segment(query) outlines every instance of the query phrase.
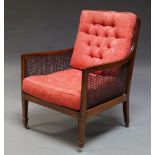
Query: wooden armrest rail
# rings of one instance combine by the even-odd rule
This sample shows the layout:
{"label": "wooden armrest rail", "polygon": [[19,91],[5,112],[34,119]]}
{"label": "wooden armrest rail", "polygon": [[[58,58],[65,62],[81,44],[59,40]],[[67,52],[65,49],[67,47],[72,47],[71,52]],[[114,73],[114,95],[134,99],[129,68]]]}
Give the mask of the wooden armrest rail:
{"label": "wooden armrest rail", "polygon": [[49,56],[54,55],[52,56],[57,55],[61,55],[71,53],[73,52],[73,48],[67,48],[69,49],[58,50],[50,51],[52,50],[43,52],[37,52],[25,53],[21,55],[21,58],[25,58],[25,59],[30,57],[37,56]]}

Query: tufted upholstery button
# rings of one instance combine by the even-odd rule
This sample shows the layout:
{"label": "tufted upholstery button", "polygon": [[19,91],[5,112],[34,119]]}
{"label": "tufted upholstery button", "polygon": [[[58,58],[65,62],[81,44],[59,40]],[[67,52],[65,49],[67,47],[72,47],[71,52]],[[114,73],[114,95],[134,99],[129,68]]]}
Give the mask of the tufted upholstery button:
{"label": "tufted upholstery button", "polygon": [[105,35],[106,39],[108,37],[108,33],[106,31]]}
{"label": "tufted upholstery button", "polygon": [[116,32],[115,34],[115,38],[118,39],[119,37],[119,36]]}
{"label": "tufted upholstery button", "polygon": [[111,26],[114,27],[115,27],[115,23],[113,22]]}
{"label": "tufted upholstery button", "polygon": [[111,46],[108,42],[107,47],[108,49],[112,47]]}
{"label": "tufted upholstery button", "polygon": [[94,25],[97,23],[93,20],[91,23]]}
{"label": "tufted upholstery button", "polygon": [[[71,66],[74,67],[81,67],[79,68],[87,67],[95,65],[98,65],[102,63],[108,63],[110,62],[119,60],[123,58],[129,54],[131,42],[133,34],[133,30],[135,26],[136,22],[136,15],[129,13],[105,11],[92,11],[84,10],[81,15],[79,29],[77,38],[75,44],[73,54],[71,60]],[[83,43],[85,43],[86,47]]]}
{"label": "tufted upholstery button", "polygon": [[89,34],[89,29],[85,29],[84,33],[85,32],[87,34]]}
{"label": "tufted upholstery button", "polygon": [[102,53],[99,53],[99,59],[103,59]]}
{"label": "tufted upholstery button", "polygon": [[98,43],[95,45],[98,47],[100,47],[100,44]]}
{"label": "tufted upholstery button", "polygon": [[88,40],[87,45],[90,46],[91,44],[90,40]]}
{"label": "tufted upholstery button", "polygon": [[98,53],[98,55],[93,54],[95,53],[90,53],[89,55],[91,58],[102,59],[102,54]]}
{"label": "tufted upholstery button", "polygon": [[101,25],[104,26],[105,26],[104,20]]}
{"label": "tufted upholstery button", "polygon": [[90,52],[89,55],[91,58],[94,58],[95,56],[93,52]]}
{"label": "tufted upholstery button", "polygon": [[95,57],[91,54],[88,55],[92,58]]}
{"label": "tufted upholstery button", "polygon": [[98,36],[98,32],[96,30],[95,35]]}

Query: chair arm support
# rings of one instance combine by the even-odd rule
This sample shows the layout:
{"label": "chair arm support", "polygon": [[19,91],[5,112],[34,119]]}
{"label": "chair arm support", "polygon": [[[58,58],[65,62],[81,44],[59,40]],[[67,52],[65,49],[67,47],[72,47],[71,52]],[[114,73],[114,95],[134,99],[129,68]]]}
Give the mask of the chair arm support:
{"label": "chair arm support", "polygon": [[69,48],[71,49],[67,49],[55,51],[50,51],[42,52],[30,53],[22,54],[21,57],[21,79],[22,79],[28,76],[36,75],[40,75],[47,74],[58,71],[68,69],[70,68],[70,61],[73,49],[74,48]]}
{"label": "chair arm support", "polygon": [[82,92],[87,92],[86,97],[83,97],[83,93],[81,98],[85,98],[85,101],[81,100],[82,101],[81,105],[86,104],[84,107],[90,108],[107,101],[112,99],[118,96],[120,96],[127,93],[129,76],[131,68],[131,63],[134,59],[135,56],[134,48],[131,48],[131,53],[125,58],[119,61],[114,62],[106,64],[102,64],[97,66],[94,66],[86,68],[81,69],[82,71]]}

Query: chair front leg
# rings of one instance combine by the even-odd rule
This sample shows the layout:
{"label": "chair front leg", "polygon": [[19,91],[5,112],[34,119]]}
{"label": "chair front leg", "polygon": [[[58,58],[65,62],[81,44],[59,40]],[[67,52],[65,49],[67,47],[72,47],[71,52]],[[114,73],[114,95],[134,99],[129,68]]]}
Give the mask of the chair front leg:
{"label": "chair front leg", "polygon": [[26,129],[29,129],[28,122],[28,102],[29,101],[25,100],[24,95],[24,93],[22,93],[22,111],[23,119],[22,117],[24,126]]}
{"label": "chair front leg", "polygon": [[129,127],[129,99],[126,100],[128,101],[123,102],[123,111],[124,117],[125,127]]}
{"label": "chair front leg", "polygon": [[81,113],[80,111],[78,118],[78,145],[81,149],[84,145],[85,143],[85,134],[86,130],[85,132],[86,128],[86,117],[85,113]]}

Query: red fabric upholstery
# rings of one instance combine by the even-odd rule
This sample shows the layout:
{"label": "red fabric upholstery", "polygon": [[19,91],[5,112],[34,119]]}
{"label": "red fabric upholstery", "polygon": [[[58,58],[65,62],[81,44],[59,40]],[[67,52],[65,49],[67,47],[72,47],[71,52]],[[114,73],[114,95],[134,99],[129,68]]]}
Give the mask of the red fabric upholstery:
{"label": "red fabric upholstery", "polygon": [[71,61],[71,66],[78,68],[83,68],[96,65],[101,64],[112,62],[122,59],[129,54],[129,51],[133,34],[133,30],[135,26],[137,16],[133,14],[125,12],[101,11],[82,11],[78,33],[74,48],[74,50]]}
{"label": "red fabric upholstery", "polygon": [[23,80],[23,91],[28,94],[36,97],[49,102],[57,104],[63,106],[78,110],[80,107],[81,79],[81,71],[79,70],[74,69],[70,69],[68,70],[61,71],[51,74],[47,75],[33,76],[28,77]]}

